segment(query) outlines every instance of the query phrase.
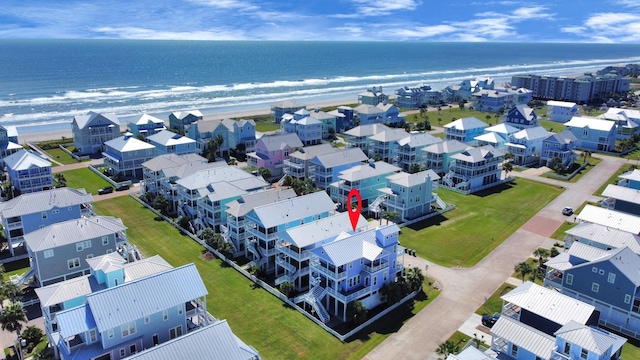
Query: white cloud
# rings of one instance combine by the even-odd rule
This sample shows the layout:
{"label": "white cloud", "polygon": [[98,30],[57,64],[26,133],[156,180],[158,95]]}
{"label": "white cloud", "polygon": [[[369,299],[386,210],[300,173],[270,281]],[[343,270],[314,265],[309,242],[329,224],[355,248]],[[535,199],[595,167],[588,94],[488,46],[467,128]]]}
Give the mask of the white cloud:
{"label": "white cloud", "polygon": [[108,37],[115,37],[123,39],[142,39],[165,40],[247,40],[243,34],[231,32],[227,30],[204,30],[180,32],[160,31],[137,27],[100,27],[93,30]]}
{"label": "white cloud", "polygon": [[640,15],[629,13],[617,13],[610,12],[606,13],[601,13],[593,15],[587,18],[581,26],[571,26],[560,29],[563,32],[577,34],[592,42],[610,43],[611,42],[637,42],[637,39],[640,38]]}
{"label": "white cloud", "polygon": [[395,29],[389,30],[393,35],[394,38],[405,39],[421,39],[444,35],[453,33],[457,30],[456,27],[449,25],[437,25],[433,26],[423,26],[401,27]]}
{"label": "white cloud", "polygon": [[627,7],[640,7],[640,0],[613,0],[612,2],[615,4]]}
{"label": "white cloud", "polygon": [[[387,0],[383,1],[373,0],[351,0],[355,5],[358,15],[363,16],[382,16],[391,14],[400,11],[414,11],[421,3],[420,1],[412,0]],[[340,17],[341,15],[335,16]]]}
{"label": "white cloud", "polygon": [[195,4],[204,5],[216,8],[231,10],[241,10],[246,11],[257,10],[260,8],[247,1],[237,0],[188,0]]}

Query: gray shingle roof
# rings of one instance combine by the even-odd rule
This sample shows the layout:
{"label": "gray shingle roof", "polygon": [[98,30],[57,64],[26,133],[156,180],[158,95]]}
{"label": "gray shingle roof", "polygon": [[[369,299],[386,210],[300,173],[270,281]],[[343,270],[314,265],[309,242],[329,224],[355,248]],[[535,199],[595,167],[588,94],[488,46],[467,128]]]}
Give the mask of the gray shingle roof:
{"label": "gray shingle roof", "polygon": [[264,227],[268,228],[291,222],[311,216],[330,211],[335,210],[336,206],[326,192],[321,191],[269,204],[256,207],[253,210]]}
{"label": "gray shingle roof", "polygon": [[113,234],[127,229],[119,218],[103,216],[96,216],[92,217],[86,217],[53,224],[23,235],[27,245],[32,251],[36,252],[76,243],[82,241],[101,237]]}
{"label": "gray shingle roof", "polygon": [[19,216],[36,213],[53,209],[92,203],[93,201],[92,195],[86,193],[85,189],[59,188],[55,189],[32,193],[23,194],[6,202],[0,203],[0,213],[2,217],[6,218]]}
{"label": "gray shingle roof", "polygon": [[257,351],[243,342],[233,333],[226,320],[222,320],[208,326],[203,327],[171,340],[130,356],[126,359],[139,360],[168,360],[179,359],[202,360],[243,360],[258,359],[259,355]]}
{"label": "gray shingle roof", "polygon": [[194,264],[192,263],[186,265],[110,288],[88,295],[86,300],[94,319],[99,333],[158,312],[181,305],[191,300],[205,296],[208,292]]}

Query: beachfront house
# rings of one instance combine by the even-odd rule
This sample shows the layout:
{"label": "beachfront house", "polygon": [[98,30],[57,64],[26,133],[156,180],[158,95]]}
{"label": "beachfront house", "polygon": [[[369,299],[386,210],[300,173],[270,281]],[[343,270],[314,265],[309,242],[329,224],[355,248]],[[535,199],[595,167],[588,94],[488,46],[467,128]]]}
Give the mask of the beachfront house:
{"label": "beachfront house", "polygon": [[618,359],[626,339],[596,327],[598,314],[594,307],[528,281],[502,296],[503,303],[501,316],[491,329],[491,351],[507,355],[507,358],[519,360],[540,359],[555,359],[559,360],[578,359]]}
{"label": "beachfront house", "polygon": [[244,216],[246,232],[247,232],[245,240],[246,252],[245,256],[269,274],[274,273],[275,269],[276,245],[286,230],[297,226],[327,217],[336,210],[336,206],[326,192],[322,191],[255,207]]}
{"label": "beachfront house", "polygon": [[5,158],[23,148],[19,143],[17,129],[13,126],[6,126],[0,125],[0,166]]}
{"label": "beachfront house", "polygon": [[271,113],[271,117],[276,124],[279,124],[284,114],[292,114],[299,110],[304,109],[306,105],[303,105],[294,100],[285,100],[271,104],[271,108],[270,113]]}
{"label": "beachfront house", "polygon": [[104,165],[108,167],[111,174],[121,174],[126,177],[142,179],[142,164],[155,156],[155,146],[151,144],[133,137],[131,133],[128,133],[123,136],[105,142],[103,155],[104,159]]}
{"label": "beachfront house", "polygon": [[307,179],[313,180],[313,174],[314,166],[311,162],[311,160],[318,156],[331,153],[338,150],[329,144],[318,144],[320,145],[308,146],[299,149],[291,154],[288,160],[284,160],[284,173],[294,178],[302,180]]}
{"label": "beachfront house", "polygon": [[472,100],[472,94],[483,89],[489,90],[493,90],[496,82],[490,78],[483,78],[479,77],[474,79],[466,79],[457,85],[449,85],[442,90],[443,101],[450,103],[456,103],[463,100]]}
{"label": "beachfront house", "polygon": [[571,119],[572,117],[576,116],[580,116],[580,111],[578,105],[574,102],[558,101],[550,100],[546,102],[547,108],[547,118],[552,121],[564,123]]}
{"label": "beachfront house", "polygon": [[247,160],[248,166],[258,169],[263,167],[270,170],[272,177],[280,177],[283,175],[284,161],[289,159],[291,153],[295,152],[299,148],[304,147],[300,139],[296,134],[283,134],[281,135],[263,136],[257,141],[255,152],[247,154]]}
{"label": "beachfront house", "polygon": [[445,125],[444,124],[445,140],[456,140],[464,143],[473,144],[475,141],[475,137],[484,134],[485,130],[489,125],[486,123],[474,117],[469,117],[465,118],[459,119]]}
{"label": "beachfront house", "polygon": [[126,229],[121,219],[104,216],[95,216],[69,220],[49,225],[24,235],[25,240],[30,260],[30,266],[37,285],[41,287],[80,276],[89,274],[89,267],[85,260],[97,256],[115,252],[119,246],[127,242]]}
{"label": "beachfront house", "polygon": [[398,108],[417,109],[427,105],[439,105],[442,101],[442,93],[436,90],[432,90],[431,86],[425,85],[420,85],[413,87],[405,86],[396,90],[395,104]]}
{"label": "beachfront house", "polygon": [[134,136],[141,136],[145,137],[149,136],[166,129],[164,121],[156,117],[146,114],[142,114],[135,117],[128,123],[130,133],[131,132]]}
{"label": "beachfront house", "polygon": [[640,290],[640,275],[637,270],[640,266],[640,256],[627,246],[609,250],[601,249],[575,241],[568,250],[546,262],[546,274],[544,282],[545,286],[553,287],[563,294],[592,305],[600,314],[599,325],[615,330],[636,339],[640,339],[640,298],[638,294]]}
{"label": "beachfront house", "polygon": [[415,132],[411,132],[409,135],[397,141],[398,145],[397,152],[397,160],[398,164],[405,172],[415,172],[424,168],[425,164],[423,150],[426,147],[432,144],[442,142],[442,139],[427,133]]}
{"label": "beachfront house", "polygon": [[470,193],[497,185],[503,182],[501,178],[501,168],[498,166],[504,161],[504,152],[496,149],[491,146],[488,145],[477,148],[470,147],[459,153],[451,156],[452,162],[449,172],[446,173],[442,179],[442,184],[446,186],[460,190],[466,193]]}
{"label": "beachfront house", "polygon": [[176,185],[178,203],[177,207],[178,215],[187,217],[191,221],[192,231],[198,233],[206,227],[219,231],[219,226],[226,223],[226,204],[250,192],[259,191],[268,187],[269,183],[259,176],[255,176],[236,167],[227,165],[201,170],[176,181]]}
{"label": "beachfront house", "polygon": [[504,89],[484,90],[480,90],[472,94],[472,105],[476,110],[494,113],[499,112],[500,109],[508,109],[517,105],[526,104],[532,100],[532,91],[525,88],[512,89],[506,88]]}
{"label": "beachfront house", "polygon": [[6,172],[8,177],[8,181],[14,193],[22,194],[42,191],[51,189],[54,187],[52,171],[51,172],[52,165],[50,161],[44,158],[39,154],[30,150],[20,149],[20,150],[4,158]]}
{"label": "beachfront house", "polygon": [[79,154],[86,155],[96,154],[102,152],[104,143],[120,136],[120,123],[115,113],[104,113],[100,114],[92,111],[87,114],[75,116],[72,122],[72,129],[74,148]]}
{"label": "beachfront house", "polygon": [[374,105],[374,106],[380,103],[384,103],[389,102],[389,96],[383,92],[382,86],[377,87],[373,86],[358,94],[358,104]]}
{"label": "beachfront house", "polygon": [[531,108],[525,104],[519,104],[509,109],[506,116],[505,123],[521,130],[535,127],[539,126],[538,117],[533,108]]}
{"label": "beachfront house", "polygon": [[8,201],[0,202],[0,215],[8,248],[12,256],[26,254],[26,249],[23,248],[24,240],[24,235],[51,224],[93,215],[93,197],[83,189],[71,189],[67,187],[20,195]]}
{"label": "beachfront house", "polygon": [[392,104],[388,103],[381,103],[377,105],[369,105],[361,104],[354,108],[356,116],[359,122],[359,125],[368,125],[381,123],[393,127],[400,127],[405,121],[404,116],[400,114],[399,108]]}
{"label": "beachfront house", "polygon": [[322,143],[323,131],[323,124],[321,121],[311,117],[309,111],[305,109],[301,109],[292,114],[285,114],[281,120],[280,125],[283,132],[297,134],[304,146],[316,145]]}
{"label": "beachfront house", "polygon": [[277,253],[276,257],[275,284],[278,285],[287,282],[293,285],[296,291],[302,292],[309,289],[309,273],[311,254],[311,250],[335,239],[342,233],[354,234],[356,232],[364,230],[369,224],[363,216],[359,214],[354,231],[348,212],[342,212],[288,229],[283,233],[281,238],[276,244]]}
{"label": "beachfront house", "polygon": [[174,154],[181,155],[195,153],[197,152],[196,141],[187,137],[175,133],[168,130],[162,130],[154,134],[146,137],[146,141],[155,147],[155,151],[154,155],[157,156],[165,154]]}
{"label": "beachfront house", "polygon": [[255,207],[261,206],[293,198],[297,196],[293,189],[275,190],[277,189],[267,189],[268,190],[243,195],[239,198],[226,204],[226,213],[227,221],[226,225],[220,225],[220,231],[225,241],[230,242],[233,246],[234,252],[233,256],[236,257],[245,255],[246,229],[246,215]]}
{"label": "beachfront house", "polygon": [[550,134],[543,140],[542,151],[540,155],[540,164],[550,167],[554,158],[559,158],[564,169],[570,168],[574,163],[577,158],[577,155],[574,150],[576,147],[577,139],[571,131],[565,130],[563,132]]}
{"label": "beachfront house", "polygon": [[334,241],[322,244],[311,250],[310,269],[310,290],[306,293],[295,298],[294,302],[301,304],[306,309],[312,309],[322,322],[329,322],[333,317],[343,322],[347,322],[347,309],[350,303],[357,301],[361,302],[367,309],[371,309],[383,303],[385,298],[381,292],[381,288],[388,283],[395,282],[397,277],[403,272],[403,250],[398,241],[399,228],[394,224],[358,232],[353,234],[344,232],[337,236]]}
{"label": "beachfront house", "polygon": [[169,129],[175,131],[182,132],[187,130],[190,125],[199,121],[203,120],[203,114],[198,110],[190,110],[188,111],[184,111],[174,112],[169,115]]}
{"label": "beachfront house", "polygon": [[315,186],[322,189],[327,189],[338,177],[341,171],[363,163],[368,160],[367,155],[359,148],[348,148],[332,152],[315,156],[310,162],[312,178]]}
{"label": "beachfront house", "polygon": [[179,337],[193,330],[210,324],[216,321],[206,310],[206,296],[208,292],[194,264],[190,264],[168,270],[88,294],[81,305],[56,313],[59,341],[55,344],[62,360],[87,358],[118,360]]}
{"label": "beachfront house", "polygon": [[541,126],[526,128],[509,136],[509,142],[505,144],[505,151],[513,154],[512,162],[517,165],[526,166],[537,165],[540,161],[541,154],[543,150],[543,141],[549,137],[548,131]]}
{"label": "beachfront house", "polygon": [[375,211],[376,206],[375,201],[380,195],[379,190],[387,185],[387,177],[401,171],[399,167],[380,161],[374,162],[371,158],[368,164],[362,164],[351,167],[342,171],[334,182],[330,184],[328,189],[332,200],[338,204],[338,210],[350,209],[350,204],[348,201],[348,195],[351,189],[357,189],[361,195],[362,205],[362,211]]}
{"label": "beachfront house", "polygon": [[424,217],[434,211],[436,204],[443,209],[446,208],[446,204],[439,199],[437,194],[438,184],[440,177],[432,169],[411,174],[403,172],[387,176],[387,186],[379,189],[379,196],[370,207],[375,213],[380,214],[383,212],[395,212],[399,216],[393,221],[405,222]]}
{"label": "beachfront house", "polygon": [[615,122],[601,119],[585,117],[574,117],[563,125],[577,138],[576,147],[583,150],[600,151],[608,152],[615,150],[616,127]]}
{"label": "beachfront house", "polygon": [[432,144],[422,149],[426,169],[431,169],[439,175],[442,176],[449,171],[453,162],[452,156],[466,150],[469,146],[457,140],[443,140],[445,141]]}

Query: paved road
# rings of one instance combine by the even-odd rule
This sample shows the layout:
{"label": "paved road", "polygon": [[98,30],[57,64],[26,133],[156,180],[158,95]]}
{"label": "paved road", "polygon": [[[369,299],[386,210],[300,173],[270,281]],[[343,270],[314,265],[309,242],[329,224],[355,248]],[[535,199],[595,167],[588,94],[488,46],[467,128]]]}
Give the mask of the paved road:
{"label": "paved road", "polygon": [[[496,290],[510,277],[516,264],[531,256],[566,219],[561,213],[561,209],[565,206],[577,207],[585,201],[593,198],[592,194],[616,171],[625,163],[625,159],[602,157],[603,161],[590,171],[576,183],[560,183],[568,189],[542,209],[531,219],[473,268],[448,268],[436,265],[420,258],[405,259],[407,266],[418,266],[424,270],[428,264],[428,275],[436,280],[443,292],[427,307],[411,319],[396,333],[390,336],[366,356],[366,360],[389,359],[438,359],[435,351],[439,345],[448,339],[484,302]],[[526,171],[513,175],[556,185],[557,181],[539,177]]]}

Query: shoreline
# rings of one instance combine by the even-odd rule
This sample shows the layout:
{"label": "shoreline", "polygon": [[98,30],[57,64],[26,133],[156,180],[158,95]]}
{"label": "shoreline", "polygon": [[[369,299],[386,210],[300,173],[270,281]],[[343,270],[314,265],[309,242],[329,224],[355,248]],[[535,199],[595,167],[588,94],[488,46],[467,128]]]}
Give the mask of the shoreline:
{"label": "shoreline", "polygon": [[[24,145],[28,143],[35,143],[60,139],[64,137],[73,143],[73,137],[71,127],[71,123],[69,123],[69,130],[57,130],[51,131],[44,130],[41,132],[36,131],[23,134],[18,133],[18,140],[20,144]],[[209,120],[231,118],[248,118],[253,116],[266,115],[270,115],[271,110],[270,106],[265,108],[241,109],[231,111],[203,113],[203,120]],[[351,99],[317,101],[309,104],[299,101],[300,104],[304,105],[308,109],[320,108],[344,105],[357,103],[357,98],[355,101]],[[121,132],[128,130],[128,122],[121,122],[120,127]],[[163,119],[168,126],[168,118]],[[175,110],[178,111],[189,111],[187,110]]]}

